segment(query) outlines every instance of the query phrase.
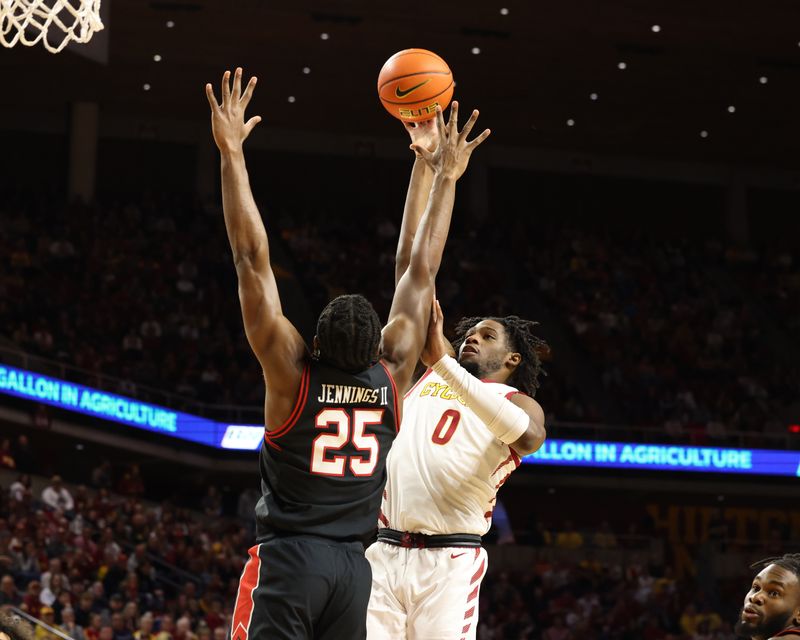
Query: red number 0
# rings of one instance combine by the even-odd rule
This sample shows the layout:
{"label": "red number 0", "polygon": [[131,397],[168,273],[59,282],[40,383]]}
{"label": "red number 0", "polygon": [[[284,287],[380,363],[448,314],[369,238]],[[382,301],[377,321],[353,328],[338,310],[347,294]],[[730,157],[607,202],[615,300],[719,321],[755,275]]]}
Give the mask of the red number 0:
{"label": "red number 0", "polygon": [[432,441],[436,444],[444,445],[448,443],[454,434],[459,423],[461,416],[460,412],[454,409],[449,409],[444,412],[432,434]]}
{"label": "red number 0", "polygon": [[327,456],[327,451],[340,451],[350,440],[358,451],[367,452],[367,456],[350,456],[349,466],[354,476],[361,477],[372,475],[378,462],[379,454],[379,444],[376,435],[364,433],[368,425],[378,425],[382,423],[384,409],[356,409],[353,413],[353,430],[351,435],[351,421],[349,413],[342,408],[322,410],[316,417],[315,426],[319,429],[324,429],[331,425],[336,425],[336,432],[321,434],[313,441],[310,471],[319,475],[341,477],[345,476],[345,464],[348,456],[340,455]]}

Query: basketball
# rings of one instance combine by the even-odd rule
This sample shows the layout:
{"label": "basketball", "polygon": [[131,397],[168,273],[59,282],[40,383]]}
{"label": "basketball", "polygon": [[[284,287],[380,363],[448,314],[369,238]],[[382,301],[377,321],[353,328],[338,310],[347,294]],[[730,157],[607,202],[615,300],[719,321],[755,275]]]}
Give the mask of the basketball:
{"label": "basketball", "polygon": [[443,110],[447,107],[452,97],[454,86],[453,75],[447,63],[438,55],[425,49],[407,49],[392,55],[384,64],[379,74],[377,86],[381,103],[392,116],[407,122],[419,122],[433,118],[437,103]]}

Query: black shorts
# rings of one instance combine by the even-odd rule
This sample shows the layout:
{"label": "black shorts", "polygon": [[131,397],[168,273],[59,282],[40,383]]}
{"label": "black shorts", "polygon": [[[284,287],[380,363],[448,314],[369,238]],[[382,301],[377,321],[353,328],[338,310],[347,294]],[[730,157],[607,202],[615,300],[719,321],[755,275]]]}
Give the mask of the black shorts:
{"label": "black shorts", "polygon": [[290,536],[271,540],[252,547],[240,580],[231,628],[231,640],[361,640],[366,638],[366,614],[370,595],[372,574],[361,543],[344,543],[311,536]]}

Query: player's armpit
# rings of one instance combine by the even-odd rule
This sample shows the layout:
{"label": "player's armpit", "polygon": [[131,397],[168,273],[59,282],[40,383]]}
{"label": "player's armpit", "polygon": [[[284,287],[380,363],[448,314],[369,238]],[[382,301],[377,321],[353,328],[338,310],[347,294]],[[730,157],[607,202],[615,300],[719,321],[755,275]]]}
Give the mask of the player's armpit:
{"label": "player's armpit", "polygon": [[521,408],[529,415],[529,423],[528,428],[524,434],[509,446],[521,455],[527,455],[536,451],[540,448],[546,439],[545,420],[545,416],[542,407],[533,398],[521,393],[516,393],[509,399],[512,403]]}

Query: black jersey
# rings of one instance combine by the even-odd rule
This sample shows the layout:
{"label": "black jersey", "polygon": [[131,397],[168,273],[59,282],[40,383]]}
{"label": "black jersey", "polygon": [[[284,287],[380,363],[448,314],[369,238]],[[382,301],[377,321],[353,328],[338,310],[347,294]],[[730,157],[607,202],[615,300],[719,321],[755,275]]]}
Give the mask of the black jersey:
{"label": "black jersey", "polygon": [[278,428],[265,433],[260,455],[260,468],[263,494],[256,507],[257,534],[260,541],[275,535],[311,534],[343,541],[366,541],[375,532],[386,475],[385,467],[386,459],[399,427],[398,396],[392,376],[381,362],[358,374],[350,374],[315,361],[310,361],[304,370],[295,407],[287,421]]}
{"label": "black jersey", "polygon": [[791,627],[793,628],[788,628],[776,634],[772,637],[776,637],[796,636],[794,637],[800,636],[800,627]]}

